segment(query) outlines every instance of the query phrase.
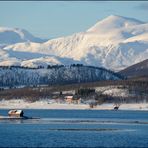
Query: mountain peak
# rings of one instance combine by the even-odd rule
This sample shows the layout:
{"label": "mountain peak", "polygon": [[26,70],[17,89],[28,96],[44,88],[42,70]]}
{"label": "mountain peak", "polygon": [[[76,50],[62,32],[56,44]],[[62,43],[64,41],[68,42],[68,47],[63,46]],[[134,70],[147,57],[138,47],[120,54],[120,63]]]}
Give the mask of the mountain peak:
{"label": "mountain peak", "polygon": [[105,18],[126,18],[124,17],[119,15],[115,15],[114,14],[110,15],[107,17]]}
{"label": "mountain peak", "polygon": [[28,41],[41,43],[45,41],[47,41],[42,39],[41,39],[34,36],[26,30],[24,29],[16,28],[4,27],[0,27],[0,44],[5,45],[13,44],[17,43],[24,42]]}
{"label": "mountain peak", "polygon": [[101,30],[103,28],[107,31],[119,28],[132,26],[135,25],[143,24],[144,22],[137,20],[137,19],[125,17],[117,15],[111,15],[102,20],[98,22],[92,27],[89,29],[87,30],[93,32],[98,32],[98,30]]}
{"label": "mountain peak", "polygon": [[111,15],[106,18],[100,21],[88,31],[84,32],[76,33],[70,36],[53,39],[49,40],[45,43],[41,43],[37,42],[37,38],[31,35],[27,32],[21,29],[16,29],[0,28],[0,54],[1,56],[0,61],[1,65],[29,65],[27,66],[36,65],[47,65],[52,63],[55,64],[65,64],[63,63],[73,64],[76,62],[85,64],[86,65],[100,66],[114,70],[118,71],[131,65],[141,61],[148,57],[147,47],[148,49],[148,23],[144,23],[135,19],[131,18],[124,17],[117,15]]}
{"label": "mountain peak", "polygon": [[104,19],[110,19],[119,20],[130,21],[138,24],[142,24],[145,23],[141,21],[134,18],[126,17],[118,15],[111,15],[106,18]]}

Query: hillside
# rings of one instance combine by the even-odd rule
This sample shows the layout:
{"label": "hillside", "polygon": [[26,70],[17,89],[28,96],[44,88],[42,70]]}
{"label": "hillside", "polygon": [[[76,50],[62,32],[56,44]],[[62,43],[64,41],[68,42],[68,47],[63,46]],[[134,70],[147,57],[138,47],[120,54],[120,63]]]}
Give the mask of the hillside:
{"label": "hillside", "polygon": [[[0,61],[0,65],[16,65],[23,66],[36,67],[40,65],[45,66],[51,64],[62,64],[67,65],[75,63],[80,63],[86,65],[90,65],[99,67],[103,67],[117,71],[119,71],[144,60],[148,58],[148,24],[135,19],[115,15],[111,15],[111,16],[99,21],[93,26],[84,32],[76,33],[70,36],[63,37],[49,40],[45,42],[41,43],[31,39],[25,39],[18,41],[14,41],[13,44],[3,47],[1,47],[0,52],[1,56]],[[29,55],[29,59],[24,56],[21,55]],[[2,39],[0,43],[4,42]],[[5,38],[2,35],[1,38]],[[59,60],[62,58],[64,60]],[[12,38],[15,40],[15,37]]]}
{"label": "hillside", "polygon": [[34,68],[36,69],[30,68],[20,67],[16,66],[8,67],[0,67],[0,87],[18,87],[31,86],[44,85],[63,84],[81,83],[92,82],[102,80],[119,80],[123,78],[120,75],[113,72],[105,69],[104,68],[100,68],[89,66],[78,65],[80,64],[76,65],[66,66],[61,65],[53,66],[48,66],[48,68],[47,69],[43,68]]}
{"label": "hillside", "polygon": [[139,63],[133,65],[119,72],[121,74],[131,78],[132,77],[138,77],[136,78],[141,77],[147,77],[148,79],[148,59],[146,60],[145,60]]}

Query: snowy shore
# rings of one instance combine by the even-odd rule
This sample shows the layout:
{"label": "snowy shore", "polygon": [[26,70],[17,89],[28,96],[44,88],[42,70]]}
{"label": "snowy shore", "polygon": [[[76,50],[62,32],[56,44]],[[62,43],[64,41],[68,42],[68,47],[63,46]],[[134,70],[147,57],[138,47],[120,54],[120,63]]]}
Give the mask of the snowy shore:
{"label": "snowy shore", "polygon": [[[4,100],[0,101],[0,109],[90,109],[89,105],[87,104],[72,104],[60,103],[50,102],[46,100],[37,101],[32,103],[24,101],[25,100]],[[148,103],[142,103],[136,104],[137,103],[133,104],[121,104],[119,108],[121,110],[148,110]],[[114,106],[114,104],[110,104],[105,104],[99,105],[95,108],[92,109],[96,110],[112,110]]]}

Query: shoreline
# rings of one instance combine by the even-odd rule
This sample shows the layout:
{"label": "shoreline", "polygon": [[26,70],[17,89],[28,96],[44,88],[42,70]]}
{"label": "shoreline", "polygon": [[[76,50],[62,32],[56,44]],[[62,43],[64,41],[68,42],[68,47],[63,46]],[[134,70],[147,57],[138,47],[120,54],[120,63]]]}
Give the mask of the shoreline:
{"label": "shoreline", "polygon": [[[98,106],[94,108],[90,108],[88,104],[72,104],[60,103],[50,102],[46,100],[42,100],[30,103],[23,100],[1,100],[0,103],[0,109],[57,109],[74,110],[113,110],[114,106],[114,104],[112,103],[108,103],[100,105],[96,105]],[[143,110],[148,111],[148,103],[130,103],[128,104],[121,104],[119,108],[119,110]]]}

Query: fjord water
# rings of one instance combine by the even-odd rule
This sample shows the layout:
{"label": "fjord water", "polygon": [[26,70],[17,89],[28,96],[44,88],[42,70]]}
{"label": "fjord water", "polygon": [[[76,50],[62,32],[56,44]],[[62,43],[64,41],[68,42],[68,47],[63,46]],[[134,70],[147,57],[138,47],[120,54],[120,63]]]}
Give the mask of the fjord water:
{"label": "fjord water", "polygon": [[[148,111],[109,111],[101,110],[103,111],[95,110],[24,110],[26,116],[35,117],[39,117],[39,119],[17,120],[0,120],[0,147],[100,147],[148,147]],[[7,115],[8,110],[0,110],[0,115]]]}

